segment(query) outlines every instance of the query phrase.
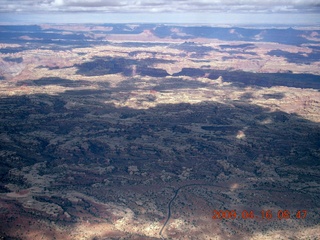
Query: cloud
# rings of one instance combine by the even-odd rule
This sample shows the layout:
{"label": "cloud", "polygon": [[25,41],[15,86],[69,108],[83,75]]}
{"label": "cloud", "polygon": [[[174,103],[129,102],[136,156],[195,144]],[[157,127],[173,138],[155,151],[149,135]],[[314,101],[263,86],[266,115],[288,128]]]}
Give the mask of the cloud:
{"label": "cloud", "polygon": [[200,12],[210,13],[220,12],[243,13],[291,13],[320,13],[320,0],[173,0],[169,1],[165,0],[88,0],[9,0],[0,0],[0,12],[71,12],[94,12],[101,13],[105,12],[120,13],[129,13],[172,12],[187,12],[191,13]]}
{"label": "cloud", "polygon": [[64,4],[64,0],[56,0],[51,4],[54,6],[63,6]]}

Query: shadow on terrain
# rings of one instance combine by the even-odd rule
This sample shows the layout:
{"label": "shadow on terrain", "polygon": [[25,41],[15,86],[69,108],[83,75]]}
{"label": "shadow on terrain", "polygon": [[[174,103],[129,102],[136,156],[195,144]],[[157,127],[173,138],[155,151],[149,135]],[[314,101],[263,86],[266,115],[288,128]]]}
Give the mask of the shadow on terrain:
{"label": "shadow on terrain", "polygon": [[106,58],[96,58],[95,60],[76,65],[74,66],[78,68],[77,74],[87,76],[97,76],[109,74],[114,74],[121,73],[126,76],[131,76],[133,71],[133,67],[136,67],[136,74],[139,74],[143,76],[164,77],[169,75],[165,70],[149,67],[154,64],[161,63],[174,63],[175,61],[159,59],[155,58],[147,58],[142,60],[138,60],[122,58],[118,57],[119,58],[104,57]]}
{"label": "shadow on terrain", "polygon": [[[138,85],[142,85],[145,81],[138,78],[133,78],[131,79],[122,81],[122,82],[118,84],[116,88],[111,88],[112,91],[119,92],[123,92],[125,91],[130,92],[136,90],[144,90],[157,91],[159,92],[168,90],[181,89],[194,89],[208,87],[209,85],[208,83],[204,83],[200,81],[194,80],[186,80],[182,78],[172,78],[168,79],[166,78],[159,80],[148,80],[148,85],[142,86],[142,87]],[[148,93],[148,91],[145,92]]]}
{"label": "shadow on terrain", "polygon": [[193,52],[198,55],[202,55],[204,56],[208,54],[209,52],[213,51],[217,51],[219,50],[212,47],[206,46],[205,46],[198,44],[194,42],[185,42],[181,44],[174,44],[170,46],[171,48],[181,50],[187,52]]}
{"label": "shadow on terrain", "polygon": [[310,53],[302,53],[304,52],[293,53],[285,51],[279,50],[273,50],[267,53],[269,54],[267,55],[281,57],[285,57],[289,63],[306,64],[310,64],[314,62],[318,62],[320,58],[320,51],[318,50],[314,50]]}
{"label": "shadow on terrain", "polygon": [[160,43],[156,42],[158,43],[148,42],[122,42],[120,43],[113,43],[113,45],[116,45],[124,47],[129,47],[133,48],[142,47],[146,47],[163,46],[167,46],[170,44],[166,43]]}
{"label": "shadow on terrain", "polygon": [[238,87],[245,87],[249,86],[258,87],[264,87],[283,86],[301,88],[307,88],[320,89],[320,76],[311,74],[303,74],[281,73],[257,73],[240,71],[218,70],[214,70],[195,68],[184,68],[178,73],[172,75],[175,76],[204,77],[207,73],[209,79],[214,80],[222,77],[224,82],[230,82],[234,85]]}
{"label": "shadow on terrain", "polygon": [[263,94],[263,97],[266,99],[275,99],[279,100],[285,97],[286,96],[282,93],[275,93],[273,94]]}
{"label": "shadow on terrain", "polygon": [[207,87],[209,85],[208,83],[204,83],[200,81],[194,80],[185,80],[181,78],[171,78],[173,79],[169,79],[161,81],[157,86],[153,87],[153,89],[157,91],[161,91],[177,89],[194,89]]}
{"label": "shadow on terrain", "polygon": [[299,88],[307,88],[320,89],[320,76],[311,74],[303,74],[281,73],[258,73],[239,71],[215,70],[210,72],[209,78],[214,80],[221,76],[223,77],[223,81],[230,82],[234,84],[235,86],[240,87],[253,86],[260,87],[264,87],[283,86]]}
{"label": "shadow on terrain", "polygon": [[[286,159],[283,164],[312,165],[319,165],[315,154],[320,146],[320,134],[318,125],[296,115],[279,111],[273,112],[255,105],[244,102],[235,101],[228,104],[224,104],[213,102],[207,102],[192,105],[186,103],[162,105],[145,110],[130,109],[126,107],[122,108],[100,102],[101,94],[113,92],[112,88],[104,90],[69,90],[56,96],[42,95],[36,95],[2,98],[0,105],[2,110],[0,114],[2,122],[1,127],[1,133],[8,137],[1,146],[2,149],[20,149],[22,153],[30,152],[26,149],[33,148],[37,152],[54,160],[52,164],[66,153],[54,148],[47,148],[50,140],[50,134],[54,137],[60,136],[67,141],[68,134],[72,134],[77,125],[82,129],[80,136],[89,136],[95,139],[95,133],[101,130],[102,134],[112,138],[117,136],[126,139],[133,140],[142,136],[158,134],[165,130],[169,130],[173,135],[160,144],[174,143],[176,138],[177,144],[192,144],[192,149],[196,149],[198,154],[211,158],[213,151],[217,159],[224,158],[227,152],[232,153],[235,148],[239,157],[243,153],[243,162],[251,162],[256,155],[263,154],[274,156],[280,156]],[[107,153],[102,150],[97,152],[85,151],[78,152],[69,160],[77,162],[98,160],[102,158],[100,154],[110,154],[121,159],[121,154]],[[100,118],[106,114],[115,114],[119,119],[116,125],[107,119]],[[245,128],[246,140],[242,141],[235,138],[237,132]],[[281,99],[284,94],[265,94],[265,99]],[[29,134],[36,131],[48,131],[49,135],[45,137],[30,135]],[[25,154],[26,159],[32,159],[33,164],[40,156]],[[197,124],[203,131],[193,133],[192,124]],[[33,139],[33,145],[29,145],[18,136]],[[134,122],[129,127],[122,120],[129,118]],[[68,102],[77,103],[71,108],[65,108]],[[160,87],[172,89],[179,85],[172,86],[168,84]],[[251,94],[243,96],[243,99],[253,98]],[[119,129],[115,132],[108,131],[110,127]],[[160,150],[156,150],[158,156],[165,153]],[[244,168],[253,166],[239,164]],[[100,142],[100,132],[96,140]],[[93,96],[85,99],[81,96]],[[185,154],[190,150],[191,157],[193,153],[190,148]],[[184,134],[179,137],[174,134]],[[33,118],[37,115],[42,118]],[[294,148],[294,155],[291,154]],[[93,158],[89,157],[91,153]],[[235,161],[239,161],[238,157]]]}
{"label": "shadow on terrain", "polygon": [[[285,96],[285,94],[283,93],[274,93],[270,94],[264,94],[262,95],[264,99],[273,99],[280,100],[284,98]],[[243,100],[247,100],[254,99],[255,97],[253,93],[251,92],[247,92],[242,95],[240,99]]]}
{"label": "shadow on terrain", "polygon": [[[212,80],[218,79],[221,75],[224,81],[229,82],[238,87],[245,87],[249,86],[262,87],[285,86],[290,87],[320,89],[320,75],[306,74],[280,73],[258,73],[239,71],[221,70],[217,70],[197,68],[184,68],[179,72],[174,74],[171,76],[180,77],[184,76],[193,77],[207,77]],[[77,74],[88,76],[99,76],[109,74],[122,74],[125,76],[133,76],[137,75],[155,77],[165,77],[170,75],[165,69],[155,68],[151,67],[156,63],[160,63],[167,60],[158,59],[154,58],[142,60],[137,60],[122,58],[100,58],[93,61],[83,63],[75,66],[78,68]],[[168,62],[172,64],[175,62]]]}
{"label": "shadow on terrain", "polygon": [[245,44],[235,44],[231,45],[229,44],[225,44],[219,45],[220,48],[225,49],[239,49],[243,50],[254,49],[256,48],[256,45],[255,44],[247,43]]}
{"label": "shadow on terrain", "polygon": [[[259,156],[265,165],[272,166],[277,158],[277,165],[288,165],[297,169],[319,169],[320,128],[319,124],[304,119],[297,115],[278,111],[272,112],[268,109],[244,102],[232,101],[227,103],[205,102],[198,104],[163,104],[152,108],[140,110],[104,104],[95,98],[88,98],[85,91],[74,90],[54,96],[42,94],[1,98],[0,104],[0,127],[1,153],[0,192],[6,192],[6,184],[13,183],[23,188],[30,187],[27,179],[15,179],[10,173],[11,169],[24,167],[40,162],[46,162],[42,174],[49,174],[60,171],[61,176],[48,191],[53,193],[58,189],[76,190],[88,194],[95,194],[96,199],[103,199],[100,194],[91,192],[91,185],[102,181],[107,176],[101,176],[88,172],[84,175],[68,175],[58,169],[61,164],[77,164],[105,166],[105,159],[109,159],[116,170],[115,175],[127,174],[128,161],[146,172],[160,173],[163,169],[167,172],[178,173],[182,167],[194,168],[193,180],[207,181],[205,176],[209,175],[215,178],[222,172],[227,176],[233,175],[232,171],[222,168],[217,161],[222,159],[242,171],[252,173],[258,180],[264,173],[255,162]],[[6,211],[1,218],[1,222],[6,221],[0,228],[0,234],[6,234],[14,227],[10,221],[11,213]],[[320,207],[313,194],[306,191],[305,198],[310,200],[300,203],[310,210]],[[65,204],[58,195],[58,202],[66,212],[75,212],[77,207]],[[48,220],[40,214],[36,215],[27,211],[21,211],[17,217],[33,217]],[[296,170],[296,183],[305,183],[307,175]],[[264,183],[263,187],[276,189],[278,185],[271,181]],[[280,177],[286,178],[290,177],[290,171],[283,170],[278,173]],[[46,193],[39,193],[38,201],[53,201],[46,197]],[[266,98],[282,99],[282,94],[274,95],[266,94]],[[320,182],[319,176],[309,176],[308,181]],[[316,226],[315,222],[306,220],[303,226]],[[166,165],[158,165],[158,159],[172,162]],[[39,84],[47,85],[50,79],[41,79]],[[78,219],[72,218],[68,224],[74,225]],[[59,84],[69,84],[68,80],[61,79]],[[107,196],[116,203],[118,196]],[[93,96],[101,92],[86,90]],[[237,138],[240,131],[245,135],[242,139]],[[67,177],[73,177],[73,182],[67,181]],[[286,223],[287,229],[291,227],[290,223]],[[69,107],[66,103],[73,103]]]}
{"label": "shadow on terrain", "polygon": [[42,86],[55,85],[65,87],[74,87],[87,86],[92,84],[92,82],[83,80],[74,80],[62,79],[58,77],[46,77],[48,78],[43,78],[35,80],[28,80],[20,81],[16,83],[16,86],[23,86],[27,85],[32,86]]}
{"label": "shadow on terrain", "polygon": [[3,60],[7,62],[9,62],[22,63],[23,62],[23,58],[21,57],[16,58],[12,57],[4,57]]}

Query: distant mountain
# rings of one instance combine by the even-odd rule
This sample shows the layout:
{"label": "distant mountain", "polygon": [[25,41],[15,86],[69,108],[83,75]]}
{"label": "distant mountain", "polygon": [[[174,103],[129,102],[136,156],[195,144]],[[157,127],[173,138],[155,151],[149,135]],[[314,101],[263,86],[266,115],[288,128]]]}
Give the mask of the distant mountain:
{"label": "distant mountain", "polygon": [[229,27],[225,28],[219,27],[200,26],[186,27],[179,27],[179,33],[171,30],[176,28],[166,25],[156,27],[153,32],[156,36],[164,38],[169,37],[182,39],[205,38],[209,38],[230,41],[242,41],[265,42],[275,42],[284,44],[295,45],[299,45],[305,43],[316,42],[307,38],[308,36],[315,35],[317,36],[320,35],[320,31],[308,30],[299,30],[291,28],[283,29],[274,29],[276,28],[264,29],[242,28],[237,27],[233,28]]}
{"label": "distant mountain", "polygon": [[70,29],[70,26],[51,26],[44,28],[38,25],[0,26],[0,42],[21,43],[26,41],[48,43],[65,43],[65,40],[69,40],[76,44],[88,44],[87,40],[93,43],[99,41],[86,34],[85,29],[93,29],[89,31],[96,34],[119,34],[123,35],[140,34],[147,30],[151,32],[156,36],[160,38],[185,39],[185,40],[199,38],[203,38],[216,39],[228,41],[272,42],[293,45],[299,45],[309,43],[318,43],[320,40],[320,30],[304,30],[289,28],[266,28],[262,29],[258,28],[226,27],[196,26],[179,26],[151,24],[138,24],[134,25],[126,24],[105,24],[101,25],[95,25],[94,29],[92,25],[82,25],[77,28],[75,27]]}

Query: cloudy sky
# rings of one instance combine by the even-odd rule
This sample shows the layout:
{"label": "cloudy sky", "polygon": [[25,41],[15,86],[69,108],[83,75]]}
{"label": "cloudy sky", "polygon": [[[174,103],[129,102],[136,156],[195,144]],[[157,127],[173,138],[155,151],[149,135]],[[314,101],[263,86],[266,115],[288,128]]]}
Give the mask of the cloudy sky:
{"label": "cloudy sky", "polygon": [[75,22],[153,22],[176,23],[199,23],[222,24],[258,24],[262,23],[271,24],[320,24],[320,0],[117,0],[10,0],[0,0],[0,22],[48,23]]}

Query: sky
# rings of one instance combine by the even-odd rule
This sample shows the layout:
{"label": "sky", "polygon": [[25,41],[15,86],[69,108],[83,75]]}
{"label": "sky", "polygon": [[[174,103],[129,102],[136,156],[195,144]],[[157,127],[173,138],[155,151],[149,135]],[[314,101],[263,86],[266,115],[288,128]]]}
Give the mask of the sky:
{"label": "sky", "polygon": [[117,0],[8,0],[0,0],[0,22],[5,23],[115,23],[184,23],[188,24],[192,23],[197,24],[205,23],[210,24],[288,24],[299,25],[304,24],[311,25],[320,24],[320,0]]}

